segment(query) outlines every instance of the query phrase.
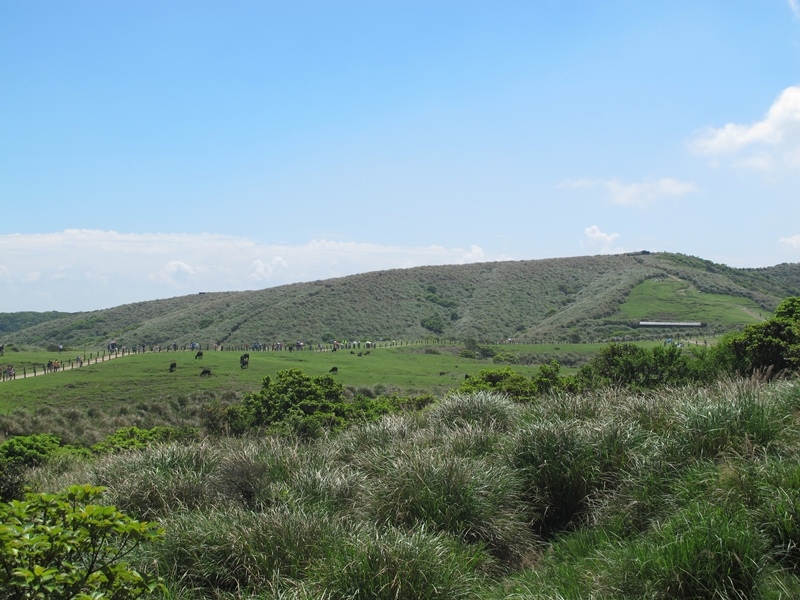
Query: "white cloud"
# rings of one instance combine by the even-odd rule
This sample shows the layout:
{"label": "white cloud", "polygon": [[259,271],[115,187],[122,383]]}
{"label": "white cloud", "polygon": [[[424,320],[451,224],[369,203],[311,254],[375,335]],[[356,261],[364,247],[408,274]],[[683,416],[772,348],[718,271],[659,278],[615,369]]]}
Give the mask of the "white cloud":
{"label": "white cloud", "polygon": [[580,179],[562,182],[558,187],[562,189],[583,189],[600,188],[606,190],[609,196],[609,200],[614,203],[625,206],[645,206],[650,205],[662,198],[669,197],[679,197],[696,191],[695,183],[682,181],[672,178],[662,178],[654,180],[645,180],[638,182],[625,183],[615,178],[611,179],[599,180]]}
{"label": "white cloud", "polygon": [[616,254],[626,252],[623,248],[614,246],[614,242],[620,237],[619,233],[603,233],[597,225],[593,225],[583,229],[587,238],[589,247],[603,254]]}
{"label": "white cloud", "polygon": [[788,3],[790,8],[794,14],[796,18],[800,18],[800,2],[797,0],[788,0]]}
{"label": "white cloud", "polygon": [[708,127],[697,133],[689,142],[689,147],[694,153],[711,158],[729,158],[734,166],[749,168],[765,171],[780,169],[797,169],[800,165],[800,86],[793,86],[784,90],[774,102],[763,119],[751,124],[728,123],[720,128]]}
{"label": "white cloud", "polygon": [[788,237],[780,238],[778,241],[780,245],[786,248],[794,250],[800,250],[800,234],[798,234]]}
{"label": "white cloud", "polygon": [[173,285],[179,285],[180,283],[189,281],[193,279],[197,273],[196,269],[181,260],[170,260],[156,273],[149,274],[150,279]]}
{"label": "white cloud", "polygon": [[45,310],[79,311],[110,307],[132,302],[194,293],[264,288],[290,283],[330,278],[378,270],[440,264],[461,264],[506,258],[489,259],[480,247],[446,248],[440,246],[402,247],[366,243],[314,240],[302,245],[266,244],[240,237],[212,234],[178,234],[160,233],[134,234],[93,230],[66,230],[57,233],[0,235],[0,292],[2,311]]}

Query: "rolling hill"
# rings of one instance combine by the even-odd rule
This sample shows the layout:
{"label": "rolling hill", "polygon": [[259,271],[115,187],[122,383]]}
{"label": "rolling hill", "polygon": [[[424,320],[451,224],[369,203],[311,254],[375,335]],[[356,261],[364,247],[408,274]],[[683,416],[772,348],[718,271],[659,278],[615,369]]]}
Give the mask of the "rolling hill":
{"label": "rolling hill", "polygon": [[[639,253],[395,269],[245,292],[208,293],[135,303],[98,311],[71,313],[0,313],[0,334],[6,343],[22,347],[95,344],[103,346],[113,339],[122,345],[186,343],[191,342],[233,344],[297,340],[315,344],[335,339],[414,340],[425,338],[468,339],[489,342],[511,338],[521,342],[604,341],[652,336],[655,332],[638,327],[638,321],[703,321],[703,335],[714,335],[766,318],[784,297],[800,295],[800,263],[756,269],[737,269],[683,254],[643,252]],[[685,331],[672,328],[671,335]]]}

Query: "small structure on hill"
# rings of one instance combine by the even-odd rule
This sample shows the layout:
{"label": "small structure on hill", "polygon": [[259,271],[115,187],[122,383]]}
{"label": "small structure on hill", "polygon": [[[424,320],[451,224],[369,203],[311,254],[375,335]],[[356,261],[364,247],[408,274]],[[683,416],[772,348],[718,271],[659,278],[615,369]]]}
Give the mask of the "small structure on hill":
{"label": "small structure on hill", "polygon": [[638,321],[638,327],[705,327],[707,323],[699,322],[683,322],[649,321]]}

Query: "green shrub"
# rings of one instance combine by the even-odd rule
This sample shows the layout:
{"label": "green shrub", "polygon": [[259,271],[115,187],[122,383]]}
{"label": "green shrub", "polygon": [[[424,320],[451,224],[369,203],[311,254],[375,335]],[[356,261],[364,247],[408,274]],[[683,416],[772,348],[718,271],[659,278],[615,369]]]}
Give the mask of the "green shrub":
{"label": "green shrub", "polygon": [[25,467],[21,460],[17,459],[12,459],[0,458],[0,502],[8,502],[12,500],[19,499],[23,497],[25,478]]}
{"label": "green shrub", "polygon": [[23,436],[16,436],[0,444],[0,459],[15,460],[26,466],[35,466],[40,464],[61,450],[61,440],[53,434],[42,434]]}
{"label": "green shrub", "polygon": [[507,367],[498,369],[485,369],[468,378],[458,387],[457,391],[463,393],[469,393],[483,391],[492,391],[505,394],[514,400],[523,401],[529,400],[536,396],[536,390],[531,380]]}
{"label": "green shrub", "polygon": [[269,377],[264,377],[261,391],[245,396],[244,405],[252,416],[252,423],[256,426],[280,426],[303,438],[317,437],[323,429],[334,429],[342,427],[345,421],[344,387],[331,375],[310,377],[299,369],[279,370],[274,381]]}
{"label": "green shrub", "polygon": [[95,504],[104,489],[86,485],[73,487],[59,494],[28,494],[25,500],[0,503],[0,584],[2,597],[12,599],[45,598],[49,600],[62,600],[95,598],[134,599],[163,587],[158,578],[135,569],[122,560],[143,543],[158,539],[162,533],[155,524],[133,520],[113,507]]}
{"label": "green shrub", "polygon": [[511,353],[507,352],[499,352],[493,356],[492,361],[496,364],[519,364],[519,358],[515,355]]}
{"label": "green shrub", "polygon": [[434,333],[442,334],[444,330],[444,324],[441,318],[437,315],[431,315],[427,317],[422,319],[420,323],[422,327]]}
{"label": "green shrub", "polygon": [[586,364],[580,370],[577,376],[579,386],[583,388],[596,389],[607,386],[621,386],[637,389],[651,389],[666,386],[677,386],[695,382],[702,373],[705,377],[706,371],[695,368],[690,354],[685,354],[676,345],[658,346],[648,349],[629,343],[618,344],[612,343],[605,347]]}
{"label": "green shrub", "polygon": [[160,426],[149,429],[143,429],[136,427],[130,427],[118,430],[103,441],[91,447],[94,453],[109,453],[125,450],[146,448],[154,443],[176,441],[187,441],[197,439],[198,435],[197,429],[189,427],[177,427]]}

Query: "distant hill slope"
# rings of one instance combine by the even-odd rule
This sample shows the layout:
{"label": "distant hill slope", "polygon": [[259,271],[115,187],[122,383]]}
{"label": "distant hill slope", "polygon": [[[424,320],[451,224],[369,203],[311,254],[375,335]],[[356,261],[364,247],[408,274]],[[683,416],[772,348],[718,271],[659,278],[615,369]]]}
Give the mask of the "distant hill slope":
{"label": "distant hill slope", "polygon": [[[314,344],[332,339],[407,340],[435,337],[460,340],[472,338],[482,342],[513,338],[521,342],[558,341],[598,341],[654,335],[636,327],[637,320],[701,320],[708,323],[707,333],[719,333],[760,319],[759,312],[768,313],[786,296],[800,295],[800,264],[786,264],[760,269],[736,269],[678,253],[644,253],[485,263],[390,270],[245,292],[208,293],[130,304],[99,311],[66,314],[14,331],[2,327],[22,313],[0,314],[0,330],[6,342],[31,346],[105,344],[112,339],[123,345],[201,342],[232,344],[299,340]],[[643,285],[666,279],[677,285],[670,288]],[[650,297],[659,314],[648,314]]]}

